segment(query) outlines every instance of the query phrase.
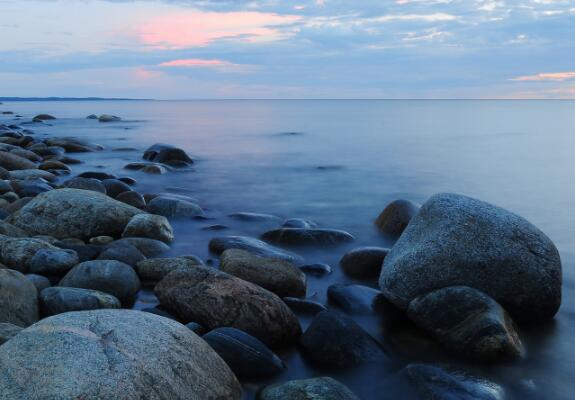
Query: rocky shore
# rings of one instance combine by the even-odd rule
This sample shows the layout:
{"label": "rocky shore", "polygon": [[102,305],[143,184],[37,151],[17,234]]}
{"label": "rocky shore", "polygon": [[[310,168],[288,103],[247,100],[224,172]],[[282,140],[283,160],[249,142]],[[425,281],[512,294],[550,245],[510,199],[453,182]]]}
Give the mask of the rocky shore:
{"label": "rocky shore", "polygon": [[[215,233],[208,248],[218,261],[208,263],[193,254],[166,257],[177,238],[172,224],[206,218],[204,209],[192,198],[181,194],[140,192],[135,179],[103,170],[74,172],[84,154],[107,151],[98,144],[71,137],[37,138],[33,126],[55,120],[54,116],[41,114],[17,124],[0,124],[0,399],[242,399],[248,391],[260,400],[359,399],[358,395],[335,378],[341,372],[373,365],[390,365],[390,372],[374,382],[384,398],[497,400],[506,398],[505,387],[469,365],[502,365],[526,358],[529,350],[522,339],[522,328],[552,320],[561,305],[562,268],[559,253],[550,239],[529,221],[505,209],[459,194],[439,193],[421,205],[401,198],[384,207],[380,215],[374,215],[374,226],[384,237],[396,240],[391,249],[375,243],[350,249],[336,266],[307,262],[297,249],[334,248],[356,241],[353,235],[336,227],[323,227],[311,220],[296,218],[284,220],[268,214],[240,212],[228,216],[236,220],[272,225],[258,237],[219,234],[219,220],[207,227]],[[189,170],[195,162],[184,149],[165,144],[154,144],[126,165],[124,170],[159,175]],[[435,363],[416,356],[398,356],[396,335],[432,346],[456,363]],[[353,283],[339,282],[327,287],[327,303],[317,302],[308,290],[308,278],[320,279],[337,268]],[[282,357],[288,351],[295,351],[317,373],[304,379],[282,380],[288,365]],[[376,314],[383,320],[380,338],[368,333],[360,322],[362,316]],[[132,309],[143,289],[151,290],[160,305],[140,311]],[[114,115],[89,115],[96,123],[113,124],[122,120]]]}

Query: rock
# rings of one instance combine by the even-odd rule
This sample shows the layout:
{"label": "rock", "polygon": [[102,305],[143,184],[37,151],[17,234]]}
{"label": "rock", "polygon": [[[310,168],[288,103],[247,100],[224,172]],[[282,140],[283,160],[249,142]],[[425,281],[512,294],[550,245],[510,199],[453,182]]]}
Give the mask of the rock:
{"label": "rock", "polygon": [[89,244],[100,246],[105,246],[113,242],[115,238],[108,236],[98,236],[89,239]]}
{"label": "rock", "polygon": [[226,237],[218,237],[211,240],[209,244],[209,247],[211,251],[217,254],[221,254],[228,249],[239,249],[247,251],[255,255],[293,262],[297,262],[302,260],[301,257],[295,254],[272,246],[260,240],[254,238],[241,236],[228,236]]}
{"label": "rock", "polygon": [[0,269],[0,322],[4,322],[13,324],[24,327],[28,326],[38,321],[38,300],[36,288],[32,282],[19,272],[11,269]]}
{"label": "rock", "polygon": [[18,170],[35,169],[36,167],[35,163],[27,159],[4,151],[0,151],[0,166],[10,171]]}
{"label": "rock", "polygon": [[281,299],[290,307],[290,309],[296,313],[314,315],[326,310],[326,307],[320,303],[314,301],[297,298],[291,297],[285,297]]}
{"label": "rock", "polygon": [[139,214],[134,216],[126,226],[122,235],[124,237],[144,237],[159,240],[166,243],[171,243],[174,238],[173,230],[168,220],[162,216],[150,214]]}
{"label": "rock", "polygon": [[77,253],[80,262],[88,261],[97,258],[103,249],[103,247],[96,245],[73,244],[60,241],[54,244],[57,248],[73,250]]}
{"label": "rock", "polygon": [[64,275],[71,269],[80,262],[78,255],[74,250],[68,250],[55,248],[53,249],[39,249],[30,260],[30,272],[45,275]]}
{"label": "rock", "polygon": [[366,286],[351,284],[334,284],[328,287],[327,295],[329,302],[347,313],[354,314],[370,314],[374,312],[374,308],[377,308],[377,303],[382,300],[383,294],[379,291]]}
{"label": "rock", "polygon": [[25,328],[9,323],[0,323],[0,345],[4,344],[5,343]]}
{"label": "rock", "polygon": [[116,309],[121,307],[120,301],[112,295],[95,290],[66,287],[50,287],[43,290],[40,294],[40,305],[43,315],[49,316],[72,311],[80,311],[100,309]]}
{"label": "rock", "polygon": [[92,178],[75,177],[63,183],[62,187],[66,188],[86,190],[89,190],[101,193],[106,194],[106,188],[100,180]]}
{"label": "rock", "polygon": [[127,237],[116,241],[116,243],[128,243],[135,247],[146,257],[156,257],[170,250],[170,247],[166,244],[158,240],[146,238]]}
{"label": "rock", "polygon": [[98,116],[94,114],[90,114],[92,115],[89,115],[85,118],[87,119],[91,119],[95,120],[98,119]]}
{"label": "rock", "polygon": [[380,231],[395,236],[399,236],[405,229],[411,220],[417,213],[421,207],[419,204],[406,200],[396,200],[389,204],[385,208],[375,221],[375,224]]}
{"label": "rock", "polygon": [[353,236],[344,231],[331,229],[316,229],[294,228],[282,228],[269,231],[262,235],[262,239],[268,241],[275,243],[289,245],[331,245],[340,243],[349,242],[354,240]]}
{"label": "rock", "polygon": [[131,186],[132,186],[136,185],[137,181],[133,178],[125,176],[123,177],[119,177],[118,180]]}
{"label": "rock", "polygon": [[155,258],[143,260],[137,263],[135,269],[142,281],[149,282],[157,282],[161,280],[173,271],[181,269],[184,270],[189,269],[202,264],[196,260],[192,260],[184,258]]}
{"label": "rock", "polygon": [[38,114],[40,115],[36,115],[32,120],[34,122],[39,122],[44,121],[53,120],[57,119],[53,116],[48,114]]}
{"label": "rock", "polygon": [[253,213],[247,212],[237,212],[227,215],[231,218],[239,221],[248,222],[257,222],[272,221],[280,219],[276,216],[268,214]]}
{"label": "rock", "polygon": [[276,295],[248,282],[208,267],[198,266],[192,269],[174,271],[157,284],[154,291],[162,306],[185,322],[197,322],[210,329],[227,326],[239,329],[254,336],[269,346],[276,347],[289,345],[297,341],[301,333],[299,322],[293,313]]}
{"label": "rock", "polygon": [[194,203],[184,200],[173,198],[164,197],[160,196],[155,198],[148,203],[147,211],[153,214],[161,215],[167,218],[188,218],[200,215],[203,215],[203,211],[201,207]]}
{"label": "rock", "polygon": [[362,247],[353,250],[345,254],[341,260],[340,265],[346,274],[357,279],[376,279],[379,277],[384,260],[389,251],[389,249],[378,247]]}
{"label": "rock", "polygon": [[133,191],[132,190],[129,185],[117,179],[105,179],[101,181],[106,189],[106,194],[111,197],[115,199],[119,195],[125,192]]}
{"label": "rock", "polygon": [[17,227],[2,220],[0,220],[0,235],[3,235],[8,236],[14,238],[25,238],[29,236],[27,232],[23,229]]}
{"label": "rock", "polygon": [[312,322],[301,338],[300,343],[304,356],[315,365],[328,368],[346,368],[370,362],[380,361],[386,357],[380,345],[352,319],[343,314],[327,310],[320,313],[314,317]]}
{"label": "rock", "polygon": [[167,168],[161,165],[158,165],[152,164],[150,165],[146,165],[141,168],[140,171],[149,174],[156,175],[160,175],[164,174],[168,172]]}
{"label": "rock", "polygon": [[99,255],[97,259],[100,260],[115,260],[129,265],[133,267],[139,262],[147,258],[142,254],[138,248],[131,244],[127,242],[118,242],[116,241],[107,246]]}
{"label": "rock", "polygon": [[506,397],[504,391],[499,385],[471,375],[464,371],[452,367],[426,364],[409,364],[397,374],[386,380],[382,388],[388,398],[405,398],[423,400],[502,400]]}
{"label": "rock", "polygon": [[[27,204],[34,198],[31,197],[26,197],[18,200],[4,207],[4,210],[11,214],[19,210]],[[7,218],[6,216],[5,221]]]}
{"label": "rock", "polygon": [[50,317],[23,331],[0,348],[0,385],[4,397],[8,399],[72,399],[129,400],[150,399],[161,400],[184,399],[218,399],[241,400],[242,389],[232,372],[216,353],[201,339],[179,323],[152,314],[129,310],[95,310],[80,312],[72,312]]}
{"label": "rock", "polygon": [[85,171],[78,175],[78,177],[83,178],[87,178],[96,179],[102,181],[106,179],[119,179],[116,175],[108,173],[101,171]]}
{"label": "rock", "polygon": [[0,197],[5,200],[11,203],[12,203],[20,199],[20,198],[16,193],[12,192],[9,192],[2,194]]}
{"label": "rock", "polygon": [[103,123],[112,122],[117,122],[121,121],[121,118],[116,116],[105,114],[98,116],[98,121]]}
{"label": "rock", "polygon": [[307,229],[316,228],[317,224],[314,222],[310,220],[299,218],[291,218],[293,219],[288,219],[283,222],[282,227],[287,228],[296,228]]}
{"label": "rock", "polygon": [[161,316],[165,318],[168,318],[177,321],[177,319],[166,311],[159,307],[153,307],[149,308],[146,308],[141,311],[146,312]]}
{"label": "rock", "polygon": [[202,230],[209,231],[220,231],[229,229],[229,227],[225,225],[219,224],[214,224],[210,225],[202,227]]}
{"label": "rock", "polygon": [[304,265],[299,267],[303,272],[317,277],[321,277],[325,275],[331,274],[332,270],[331,266],[327,264],[321,263],[313,263],[315,264],[310,264]]}
{"label": "rock", "polygon": [[523,354],[523,347],[513,322],[505,310],[495,301],[481,292],[468,287],[458,286],[451,286],[427,294],[413,300],[410,304],[408,310],[409,318],[456,354],[484,361],[518,358]]}
{"label": "rock", "polygon": [[143,211],[112,199],[105,195],[92,191],[73,189],[57,189],[52,191],[41,194],[21,209],[8,218],[8,222],[33,234],[49,234],[59,239],[73,237],[86,240],[92,237],[105,235],[114,236],[119,236],[133,216]]}
{"label": "rock", "polygon": [[306,293],[306,278],[304,273],[291,263],[286,261],[254,255],[244,250],[236,249],[228,249],[221,255],[220,264],[220,270],[262,287],[276,294],[281,297],[304,297]]}
{"label": "rock", "polygon": [[258,400],[344,400],[359,400],[359,398],[344,385],[332,378],[328,377],[320,377],[310,379],[289,381],[285,383],[277,384],[265,387],[258,395]]}
{"label": "rock", "polygon": [[148,161],[162,163],[172,165],[177,165],[180,163],[193,164],[193,160],[187,155],[185,151],[179,148],[169,145],[165,144],[157,143],[147,149],[144,154],[143,158]]}
{"label": "rock", "polygon": [[18,148],[10,150],[10,153],[27,159],[33,162],[38,162],[42,161],[42,158],[32,151],[26,150],[21,148]]}
{"label": "rock", "polygon": [[36,288],[38,293],[39,293],[44,289],[51,286],[51,283],[49,279],[44,276],[35,274],[25,274],[26,278],[32,282]]}
{"label": "rock", "polygon": [[69,271],[60,282],[58,286],[89,289],[96,290],[111,294],[116,297],[124,304],[129,304],[133,302],[140,287],[140,282],[138,277],[133,268],[128,265],[118,261],[110,260],[97,260],[93,261],[87,261],[79,264]]}
{"label": "rock", "polygon": [[15,181],[11,181],[15,191],[19,197],[35,197],[42,193],[54,190],[53,188],[48,182],[41,178],[31,179]]}
{"label": "rock", "polygon": [[57,138],[50,138],[46,140],[46,143],[51,146],[56,146],[64,148],[67,153],[84,153],[88,152],[99,151],[103,149],[103,146],[92,144],[76,138],[66,137],[61,137]]}
{"label": "rock", "polygon": [[57,146],[44,146],[36,148],[35,149],[33,146],[29,148],[35,152],[35,153],[44,158],[51,156],[61,156],[65,154],[65,150],[63,147]]}
{"label": "rock", "polygon": [[40,164],[38,168],[41,170],[45,170],[48,171],[53,170],[57,170],[70,171],[70,167],[67,165],[59,161],[53,160],[49,160]]}
{"label": "rock", "polygon": [[225,327],[212,330],[202,337],[218,354],[226,363],[234,373],[241,380],[254,380],[270,378],[282,372],[286,367],[282,360],[260,341],[254,337],[238,329]]}
{"label": "rock", "polygon": [[205,333],[206,331],[206,329],[202,326],[200,324],[193,322],[191,322],[185,325],[185,326],[193,332],[197,334],[197,335],[201,335]]}
{"label": "rock", "polygon": [[116,200],[120,201],[126,204],[130,205],[139,209],[146,209],[146,203],[143,197],[140,193],[134,191],[130,191],[119,194],[116,198]]}
{"label": "rock", "polygon": [[0,241],[0,255],[3,263],[10,268],[22,272],[26,272],[30,269],[31,261],[35,254],[41,249],[56,250],[57,248],[49,243],[39,239],[31,238],[5,238]]}
{"label": "rock", "polygon": [[401,309],[406,309],[412,300],[422,295],[447,286],[460,285],[468,286],[484,292],[498,302],[517,322],[530,322],[547,320],[554,316],[561,304],[561,263],[558,251],[549,238],[526,220],[501,208],[464,196],[452,194],[438,194],[429,199],[414,218],[386,257],[380,279],[380,287],[387,298]]}

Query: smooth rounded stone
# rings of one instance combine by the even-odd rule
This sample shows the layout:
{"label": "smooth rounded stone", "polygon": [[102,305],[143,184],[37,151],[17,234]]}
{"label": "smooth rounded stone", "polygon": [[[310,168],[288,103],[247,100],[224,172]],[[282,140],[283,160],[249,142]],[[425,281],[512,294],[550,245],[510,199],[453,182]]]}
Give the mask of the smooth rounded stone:
{"label": "smooth rounded stone", "polygon": [[531,322],[547,320],[555,315],[561,303],[561,262],[557,249],[548,237],[525,219],[496,206],[461,195],[443,193],[431,197],[422,207],[386,257],[379,283],[384,295],[398,307],[405,310],[412,300],[427,293],[447,286],[462,285],[478,289],[494,299],[518,322]]}
{"label": "smooth rounded stone", "polygon": [[121,121],[121,118],[117,116],[105,114],[103,114],[98,117],[98,121],[103,123],[112,122],[117,122]]}
{"label": "smooth rounded stone", "polygon": [[106,194],[111,197],[115,199],[119,194],[126,192],[132,191],[131,187],[125,183],[116,179],[105,179],[101,181],[106,189]]}
{"label": "smooth rounded stone", "polygon": [[447,348],[458,355],[484,361],[494,361],[521,357],[524,352],[523,346],[512,320],[504,309],[495,301],[480,291],[465,286],[451,286],[427,294],[413,300],[410,304],[408,310],[408,317]]}
{"label": "smooth rounded stone", "polygon": [[248,222],[259,222],[272,221],[279,220],[279,217],[273,215],[267,214],[256,213],[246,212],[238,212],[227,215],[231,218],[239,221]]}
{"label": "smooth rounded stone", "polygon": [[303,265],[299,267],[304,273],[314,276],[319,277],[330,274],[332,273],[332,269],[330,265],[323,263],[316,263],[312,264],[309,264]]}
{"label": "smooth rounded stone", "polygon": [[109,236],[98,236],[89,239],[89,244],[97,245],[100,246],[104,246],[109,244],[114,241],[114,238]]}
{"label": "smooth rounded stone", "polygon": [[317,224],[311,220],[299,218],[292,218],[284,221],[282,225],[283,228],[294,228],[307,229],[316,228]]}
{"label": "smooth rounded stone", "polygon": [[385,208],[378,217],[375,222],[376,227],[382,232],[395,236],[399,236],[405,229],[411,220],[417,213],[420,209],[421,205],[408,200],[395,200],[386,206]]}
{"label": "smooth rounded stone", "polygon": [[95,245],[91,244],[87,245],[85,244],[81,244],[69,243],[60,241],[53,244],[59,248],[64,249],[74,250],[78,255],[80,263],[81,262],[92,260],[98,257],[98,255],[103,251],[103,246]]}
{"label": "smooth rounded stone", "polygon": [[162,306],[185,322],[197,322],[210,329],[227,326],[239,329],[254,336],[269,346],[274,347],[286,346],[295,343],[301,334],[301,328],[297,319],[290,309],[274,294],[258,286],[217,270],[207,267],[198,266],[191,269],[173,271],[157,284],[154,291]]}
{"label": "smooth rounded stone", "polygon": [[345,273],[349,276],[358,279],[376,279],[379,277],[384,260],[389,251],[387,248],[375,247],[362,247],[353,250],[345,254],[340,261],[340,265]]}
{"label": "smooth rounded stone", "polygon": [[212,330],[201,337],[216,351],[240,380],[254,380],[270,378],[282,372],[286,367],[282,360],[264,344],[254,337],[238,329],[225,327]]}
{"label": "smooth rounded stone", "polygon": [[103,149],[103,146],[87,142],[79,139],[68,137],[59,137],[55,138],[50,138],[46,140],[46,143],[51,146],[58,146],[64,148],[67,153],[84,153],[88,152],[99,151]]}
{"label": "smooth rounded stone", "polygon": [[199,324],[195,322],[190,322],[185,325],[185,326],[193,332],[198,335],[201,335],[205,333],[206,332],[206,328]]}
{"label": "smooth rounded stone", "polygon": [[5,208],[9,206],[10,204],[8,200],[1,198],[0,199],[0,208]]}
{"label": "smooth rounded stone", "polygon": [[60,240],[52,237],[50,235],[50,240],[47,240],[48,236],[42,235],[38,235],[34,237],[36,237],[40,238],[44,237],[46,239],[42,239],[49,242],[52,244],[55,244],[59,242],[66,243],[64,244],[79,245],[85,245],[85,243],[83,240],[76,238],[65,238]]}
{"label": "smooth rounded stone", "polygon": [[4,235],[9,237],[18,238],[25,238],[29,236],[27,232],[23,229],[17,227],[4,221],[0,221],[0,235]]}
{"label": "smooth rounded stone", "polygon": [[5,322],[24,327],[28,326],[38,321],[38,296],[36,288],[33,283],[20,272],[10,269],[0,269],[0,322]]}
{"label": "smooth rounded stone", "polygon": [[429,364],[410,364],[396,374],[385,380],[381,391],[389,398],[427,400],[502,400],[506,398],[504,389],[497,384],[472,375],[465,371],[454,367]]}
{"label": "smooth rounded stone", "polygon": [[9,153],[14,154],[27,159],[33,162],[41,162],[42,158],[32,151],[26,150],[21,148],[11,149]]}
{"label": "smooth rounded stone", "polygon": [[258,256],[244,250],[236,249],[228,249],[222,253],[220,260],[220,270],[227,273],[262,287],[276,294],[281,297],[304,297],[306,293],[306,276],[302,271],[290,262],[271,258]]}
{"label": "smooth rounded stone", "polygon": [[8,180],[10,176],[10,171],[5,168],[0,166],[0,179],[4,180]]}
{"label": "smooth rounded stone", "polygon": [[70,167],[62,162],[55,160],[49,160],[40,164],[38,167],[41,170],[51,171],[52,170],[57,170],[70,171]]}
{"label": "smooth rounded stone", "polygon": [[147,162],[133,162],[126,164],[123,168],[127,170],[131,170],[140,171],[147,167],[148,166],[162,166],[162,164]]}
{"label": "smooth rounded stone", "polygon": [[140,288],[140,281],[135,271],[130,265],[114,260],[95,260],[81,263],[68,272],[60,282],[58,286],[89,289],[96,290],[111,294],[116,297],[124,304],[131,304],[135,299],[136,295]]}
{"label": "smooth rounded stone", "polygon": [[89,178],[96,179],[102,181],[106,179],[119,179],[116,175],[108,173],[101,171],[85,171],[78,175],[78,177],[85,178]]}
{"label": "smooth rounded stone", "polygon": [[80,262],[78,255],[74,250],[68,250],[55,248],[53,249],[41,249],[37,251],[31,259],[29,265],[29,272],[44,275],[65,275],[69,270]]}
{"label": "smooth rounded stone", "polygon": [[161,280],[173,271],[181,269],[184,270],[192,268],[202,264],[201,261],[191,259],[181,258],[151,258],[140,261],[136,264],[135,269],[142,281],[149,282],[157,282]]}
{"label": "smooth rounded stone", "polygon": [[19,170],[11,171],[10,174],[11,179],[18,180],[25,180],[36,179],[40,178],[45,180],[51,182],[55,181],[57,179],[56,175],[52,174],[51,172],[39,169],[27,169],[25,170]]}
{"label": "smooth rounded stone", "polygon": [[14,189],[13,188],[9,180],[9,176],[10,172],[8,172],[8,175],[5,180],[0,180],[0,193],[4,194],[9,192],[13,192]]}
{"label": "smooth rounded stone", "polygon": [[229,227],[225,225],[221,224],[214,224],[210,225],[202,227],[202,230],[207,231],[220,231],[229,229]]}
{"label": "smooth rounded stone", "polygon": [[152,164],[150,165],[146,165],[141,168],[140,171],[148,174],[155,175],[162,175],[168,172],[168,170],[165,166]]}
{"label": "smooth rounded stone", "polygon": [[255,255],[288,261],[291,262],[299,262],[303,260],[299,255],[270,245],[260,240],[254,238],[242,236],[228,236],[224,237],[219,237],[212,239],[209,243],[209,250],[217,254],[220,254],[229,249],[239,249],[247,251]]}
{"label": "smooth rounded stone", "polygon": [[115,297],[109,294],[100,291],[80,288],[60,287],[50,287],[41,291],[39,297],[41,310],[44,316],[49,316],[72,311],[80,311],[100,309],[116,309],[121,307],[120,301]]}
{"label": "smooth rounded stone", "polygon": [[319,377],[302,380],[295,380],[268,386],[263,389],[257,396],[257,400],[351,400],[359,400],[359,398],[348,388],[331,377]]}
{"label": "smooth rounded stone", "polygon": [[88,190],[106,194],[106,188],[100,180],[92,178],[75,177],[63,183],[61,187],[75,189]]}
{"label": "smooth rounded stone", "polygon": [[0,345],[2,345],[15,336],[21,331],[25,328],[9,323],[0,323]]}
{"label": "smooth rounded stone", "polygon": [[35,197],[42,193],[48,192],[53,190],[53,188],[48,182],[41,178],[37,178],[33,179],[21,180],[16,180],[12,181],[12,185],[14,189],[18,196],[22,198],[27,197]]}
{"label": "smooth rounded stone", "polygon": [[50,287],[51,287],[51,283],[49,279],[44,276],[35,274],[25,274],[26,278],[32,282],[36,288],[38,293],[39,293],[44,289]]}
{"label": "smooth rounded stone", "polygon": [[126,225],[134,215],[142,213],[139,209],[117,201],[103,194],[87,190],[71,189],[57,189],[39,195],[21,209],[8,218],[8,222],[33,234],[49,234],[59,239],[73,237],[85,240],[95,236],[120,236]]}
{"label": "smooth rounded stone", "polygon": [[167,144],[157,143],[147,149],[144,153],[143,158],[148,161],[161,163],[168,164],[177,164],[180,162],[187,164],[193,164],[193,160],[187,155],[185,151],[179,148]]}
{"label": "smooth rounded stone", "polygon": [[0,242],[0,254],[2,262],[9,268],[22,272],[28,272],[31,265],[31,261],[36,253],[41,249],[52,250],[56,250],[58,248],[45,241],[34,238],[3,238]]}
{"label": "smooth rounded stone", "polygon": [[165,243],[171,243],[174,239],[174,232],[168,220],[164,216],[149,214],[139,214],[134,216],[126,226],[122,235],[122,237],[144,237],[159,240]]}
{"label": "smooth rounded stone", "polygon": [[304,356],[315,365],[327,368],[344,368],[351,367],[365,363],[380,361],[387,358],[381,346],[351,318],[341,313],[328,310],[320,313],[315,316],[310,325],[301,338],[300,345]]}
{"label": "smooth rounded stone", "polygon": [[116,198],[116,200],[120,201],[126,204],[130,205],[139,209],[146,209],[146,202],[143,196],[139,193],[135,191],[129,191],[119,194]]}
{"label": "smooth rounded stone", "polygon": [[34,152],[40,156],[44,157],[53,156],[57,156],[62,155],[66,152],[64,148],[59,146],[50,146],[46,147],[40,147],[33,150]]}
{"label": "smooth rounded stone", "polygon": [[203,215],[204,212],[200,206],[194,203],[188,201],[175,198],[170,198],[161,196],[155,198],[150,201],[147,207],[147,211],[153,214],[161,215],[167,218],[187,218],[199,215]]}
{"label": "smooth rounded stone", "polygon": [[5,207],[4,208],[8,213],[12,214],[24,207],[26,205],[33,200],[33,197],[24,197],[12,203]]}
{"label": "smooth rounded stone", "polygon": [[137,181],[133,178],[126,176],[122,177],[119,177],[118,180],[131,186],[132,186],[136,185]]}
{"label": "smooth rounded stone", "polygon": [[142,309],[141,311],[154,314],[160,316],[174,320],[178,320],[175,317],[166,311],[159,307],[149,307],[151,308]]}
{"label": "smooth rounded stone", "polygon": [[383,294],[379,291],[366,286],[351,284],[334,284],[328,287],[327,295],[329,302],[333,305],[347,313],[354,314],[371,314],[377,306],[378,301],[382,300]]}
{"label": "smooth rounded stone", "polygon": [[125,242],[130,244],[137,248],[145,257],[157,257],[169,251],[170,247],[166,244],[158,240],[148,238],[132,237],[128,237],[117,240],[116,243],[123,243]]}
{"label": "smooth rounded stone", "polygon": [[98,119],[98,116],[94,114],[91,114],[87,116],[86,119],[90,119],[94,120]]}
{"label": "smooth rounded stone", "polygon": [[326,307],[322,304],[315,301],[308,300],[299,298],[289,297],[285,297],[281,299],[288,305],[293,312],[301,314],[314,315],[326,310]]}
{"label": "smooth rounded stone", "polygon": [[215,399],[238,400],[242,399],[242,388],[225,362],[199,337],[177,322],[148,313],[130,310],[112,310],[108,309],[66,313],[47,318],[20,333],[0,348],[0,385],[4,397],[8,399],[46,399],[153,400],[189,399],[194,400]]}
{"label": "smooth rounded stone", "polygon": [[344,231],[332,229],[321,229],[291,228],[281,228],[276,230],[268,231],[262,235],[262,239],[268,241],[279,244],[292,245],[331,245],[353,241],[355,237]]}
{"label": "smooth rounded stone", "polygon": [[0,166],[4,168],[9,171],[20,170],[35,169],[36,167],[35,163],[25,158],[8,152],[0,151]]}
{"label": "smooth rounded stone", "polygon": [[38,115],[37,115],[32,119],[34,122],[43,121],[53,120],[57,119],[53,116],[48,114],[40,114]]}
{"label": "smooth rounded stone", "polygon": [[114,260],[122,262],[129,265],[133,267],[139,262],[147,258],[142,254],[138,248],[131,244],[126,242],[113,242],[106,247],[99,255],[97,259],[100,260]]}
{"label": "smooth rounded stone", "polygon": [[11,203],[12,203],[20,199],[20,196],[13,192],[9,192],[2,194],[0,197],[5,200]]}

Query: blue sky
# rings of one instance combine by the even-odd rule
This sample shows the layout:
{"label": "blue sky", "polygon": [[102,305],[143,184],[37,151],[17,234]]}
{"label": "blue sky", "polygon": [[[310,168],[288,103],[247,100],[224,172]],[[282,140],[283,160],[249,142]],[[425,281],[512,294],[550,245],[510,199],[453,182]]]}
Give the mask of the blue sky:
{"label": "blue sky", "polygon": [[213,98],[575,98],[575,0],[374,0],[346,1],[340,0],[262,1],[192,0],[0,0],[0,96],[89,96],[173,99]]}

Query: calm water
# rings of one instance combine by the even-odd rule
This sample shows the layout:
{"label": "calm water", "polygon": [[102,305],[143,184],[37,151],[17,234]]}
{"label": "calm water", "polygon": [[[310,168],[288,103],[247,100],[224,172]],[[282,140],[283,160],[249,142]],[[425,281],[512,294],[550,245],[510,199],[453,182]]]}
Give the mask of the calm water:
{"label": "calm water", "polygon": [[[140,192],[187,190],[215,219],[208,223],[222,223],[231,227],[225,234],[259,235],[271,225],[231,221],[226,215],[238,211],[270,213],[283,217],[308,217],[327,227],[346,229],[358,238],[352,246],[301,251],[308,261],[328,262],[335,267],[332,276],[309,279],[308,296],[324,303],[327,286],[335,282],[348,282],[336,265],[348,248],[364,245],[393,245],[391,240],[374,232],[373,220],[388,202],[400,197],[423,202],[432,194],[443,191],[462,193],[503,206],[527,218],[551,237],[561,252],[564,269],[563,308],[553,323],[524,329],[523,336],[529,353],[525,361],[500,366],[467,366],[505,386],[509,399],[575,399],[575,316],[573,263],[575,259],[575,194],[573,158],[575,151],[575,102],[565,101],[193,101],[189,102],[61,102],[7,103],[0,107],[30,117],[40,112],[53,114],[60,118],[50,126],[33,127],[37,135],[79,136],[106,145],[106,151],[84,157],[85,163],[74,171],[101,169],[137,178]],[[290,367],[277,381],[328,374],[337,377],[364,399],[381,398],[382,378],[411,360],[446,360],[423,345],[421,349],[406,339],[407,333],[390,332],[384,317],[374,315],[356,320],[387,348],[393,360],[388,364],[335,373],[311,369],[293,349],[281,354]],[[181,146],[196,158],[195,171],[152,176],[121,169],[128,162],[137,161],[146,147],[157,141]],[[196,254],[208,260],[207,243],[214,234],[200,230],[207,222],[189,221],[175,223],[177,239],[172,254]],[[102,124],[84,118],[91,114],[109,113],[123,117],[122,123]],[[145,293],[137,307],[149,306],[155,299]],[[245,385],[250,397],[257,385]],[[304,327],[310,322],[302,318]]]}

